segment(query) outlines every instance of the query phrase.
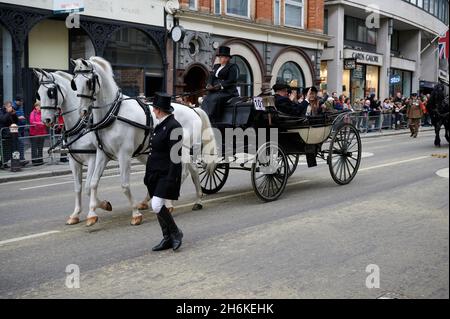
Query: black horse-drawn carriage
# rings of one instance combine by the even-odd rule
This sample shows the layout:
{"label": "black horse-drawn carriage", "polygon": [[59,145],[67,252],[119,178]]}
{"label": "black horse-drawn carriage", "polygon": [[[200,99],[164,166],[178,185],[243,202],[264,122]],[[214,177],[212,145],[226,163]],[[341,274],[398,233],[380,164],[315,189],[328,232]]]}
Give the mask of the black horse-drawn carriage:
{"label": "black horse-drawn carriage", "polygon": [[[225,184],[228,178],[230,170],[243,170],[250,171],[253,188],[257,196],[262,200],[268,202],[277,200],[283,193],[286,187],[289,177],[293,175],[299,164],[300,156],[306,156],[308,167],[317,166],[317,158],[327,162],[332,177],[337,184],[342,185],[348,184],[355,178],[361,163],[362,148],[360,134],[350,119],[351,113],[331,113],[313,117],[295,117],[278,112],[275,107],[275,101],[273,96],[251,98],[235,98],[227,102],[214,126],[221,134],[219,142],[222,147],[221,159],[213,173],[207,170],[207,166],[203,161],[199,161],[201,182],[204,194],[213,194],[219,192]],[[257,145],[252,145],[255,141],[248,137],[244,139],[244,143],[239,143],[235,140],[228,141],[227,129],[253,130],[258,141]],[[262,131],[265,135],[261,142],[260,136]],[[274,129],[277,135],[275,141],[273,137]]]}

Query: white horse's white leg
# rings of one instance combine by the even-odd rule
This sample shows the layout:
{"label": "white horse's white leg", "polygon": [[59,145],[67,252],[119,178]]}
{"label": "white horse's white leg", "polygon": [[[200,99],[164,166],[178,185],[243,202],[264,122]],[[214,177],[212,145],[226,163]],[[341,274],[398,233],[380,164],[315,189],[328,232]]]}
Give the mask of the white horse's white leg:
{"label": "white horse's white leg", "polygon": [[80,221],[79,217],[82,212],[82,166],[71,158],[70,157],[69,163],[72,173],[74,180],[75,202],[75,206],[73,214],[70,217],[66,224],[69,225],[77,225]]}
{"label": "white horse's white leg", "polygon": [[90,205],[89,209],[90,209],[88,216],[87,226],[92,226],[98,222],[98,217],[95,211],[97,207],[97,195],[98,187],[100,179],[109,160],[104,152],[99,150],[97,153],[95,167],[90,184],[91,193],[90,196]]}
{"label": "white horse's white leg", "polygon": [[143,220],[143,215],[139,212],[138,205],[134,200],[134,198],[131,192],[130,182],[131,170],[131,159],[126,151],[119,155],[119,161],[121,180],[121,184],[123,191],[129,202],[132,209],[132,220],[131,225],[136,226],[142,224]]}
{"label": "white horse's white leg", "polygon": [[203,209],[203,192],[201,186],[199,174],[198,169],[196,164],[191,162],[191,163],[187,164],[188,171],[190,172],[192,180],[196,189],[197,200],[195,206],[194,204],[193,210],[195,211]]}
{"label": "white horse's white leg", "polygon": [[[86,190],[86,194],[87,194],[89,198],[91,193],[90,187],[94,170],[95,168],[95,163],[96,159],[95,157],[91,157],[88,162],[88,168],[86,178],[86,182],[85,186]],[[101,201],[97,196],[96,201],[96,209],[100,208],[106,211],[112,211],[112,206],[110,202],[106,201]]]}

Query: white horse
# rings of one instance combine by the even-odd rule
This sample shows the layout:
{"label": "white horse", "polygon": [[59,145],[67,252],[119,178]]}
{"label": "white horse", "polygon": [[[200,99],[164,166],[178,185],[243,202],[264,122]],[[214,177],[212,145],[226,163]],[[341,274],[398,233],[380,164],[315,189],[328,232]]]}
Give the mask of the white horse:
{"label": "white horse", "polygon": [[[119,163],[122,186],[133,212],[131,225],[140,225],[144,218],[139,211],[139,207],[134,201],[130,188],[130,177],[131,161],[137,150],[141,147],[148,144],[143,127],[148,126],[146,113],[135,99],[130,99],[122,94],[114,79],[113,71],[109,62],[99,57],[93,57],[88,60],[80,59],[72,61],[75,65],[75,74],[72,84],[72,89],[76,90],[80,98],[80,114],[85,115],[92,112],[94,125],[108,120],[108,115],[111,108],[119,101],[120,107],[118,113],[110,124],[96,131],[98,135],[96,163],[91,183],[91,199],[89,217],[93,224],[99,220],[95,212],[97,191],[98,185],[104,169],[110,159],[117,159]],[[202,149],[204,159],[207,155],[207,171],[214,172],[217,155],[216,142],[209,118],[205,112],[199,109],[195,110],[180,104],[174,104],[175,111],[174,115],[184,129],[183,146],[188,147],[192,146],[197,150]],[[189,160],[183,162],[183,175],[182,182],[184,182],[190,173],[196,189],[197,200],[193,210],[202,209],[202,199],[203,195],[195,156],[189,156]],[[137,155],[136,158],[143,163],[147,163],[148,155]],[[146,106],[150,112],[154,123],[158,123],[151,106]]]}
{"label": "white horse", "polygon": [[[80,101],[76,94],[71,88],[72,75],[61,71],[51,73],[41,70],[34,70],[35,75],[39,80],[38,99],[41,103],[41,116],[43,124],[49,126],[58,125],[57,118],[60,108],[64,120],[67,136],[67,143],[71,144],[69,148],[75,152],[69,155],[69,163],[74,178],[75,198],[75,206],[74,211],[66,223],[68,225],[75,225],[80,223],[80,216],[82,213],[82,193],[83,165],[88,167],[85,190],[86,194],[90,197],[90,184],[92,175],[95,165],[96,147],[94,137],[92,133],[87,134],[79,138],[77,131],[81,131],[83,124],[79,115],[78,108]],[[95,198],[95,206],[107,211],[112,211],[112,207],[111,203]]]}

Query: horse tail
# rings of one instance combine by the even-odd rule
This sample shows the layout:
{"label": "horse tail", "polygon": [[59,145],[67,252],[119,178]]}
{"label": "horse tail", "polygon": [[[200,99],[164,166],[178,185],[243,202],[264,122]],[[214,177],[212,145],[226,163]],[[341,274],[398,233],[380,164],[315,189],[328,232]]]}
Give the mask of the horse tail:
{"label": "horse tail", "polygon": [[200,116],[202,124],[202,135],[201,139],[202,143],[202,156],[203,160],[207,163],[209,170],[213,171],[218,161],[218,152],[217,143],[214,132],[209,117],[205,111],[200,108],[196,108],[195,111]]}

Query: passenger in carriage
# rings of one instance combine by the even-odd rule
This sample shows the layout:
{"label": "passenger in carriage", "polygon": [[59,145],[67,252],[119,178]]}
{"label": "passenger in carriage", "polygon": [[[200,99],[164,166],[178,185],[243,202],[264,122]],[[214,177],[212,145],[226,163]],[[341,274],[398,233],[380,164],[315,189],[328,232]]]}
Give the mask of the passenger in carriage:
{"label": "passenger in carriage", "polygon": [[307,88],[303,90],[303,94],[305,97],[304,101],[301,103],[301,107],[306,109],[306,116],[317,116],[322,114],[326,112],[327,109],[325,105],[320,103],[321,102],[319,98],[318,97],[318,92],[317,88],[313,86],[314,87]]}
{"label": "passenger in carriage", "polygon": [[307,108],[307,106],[305,107],[303,103],[300,104],[295,102],[296,95],[289,94],[290,86],[286,84],[280,83],[276,83],[273,87],[275,94],[275,106],[277,110],[283,113],[294,116],[301,117],[305,116]]}
{"label": "passenger in carriage", "polygon": [[215,65],[214,66],[208,82],[207,89],[209,92],[203,102],[202,107],[209,116],[212,122],[216,122],[217,118],[220,113],[220,108],[229,100],[234,97],[238,97],[239,93],[237,89],[237,83],[239,76],[239,69],[237,65],[231,62],[231,48],[222,45],[219,49],[219,55],[220,63]]}

